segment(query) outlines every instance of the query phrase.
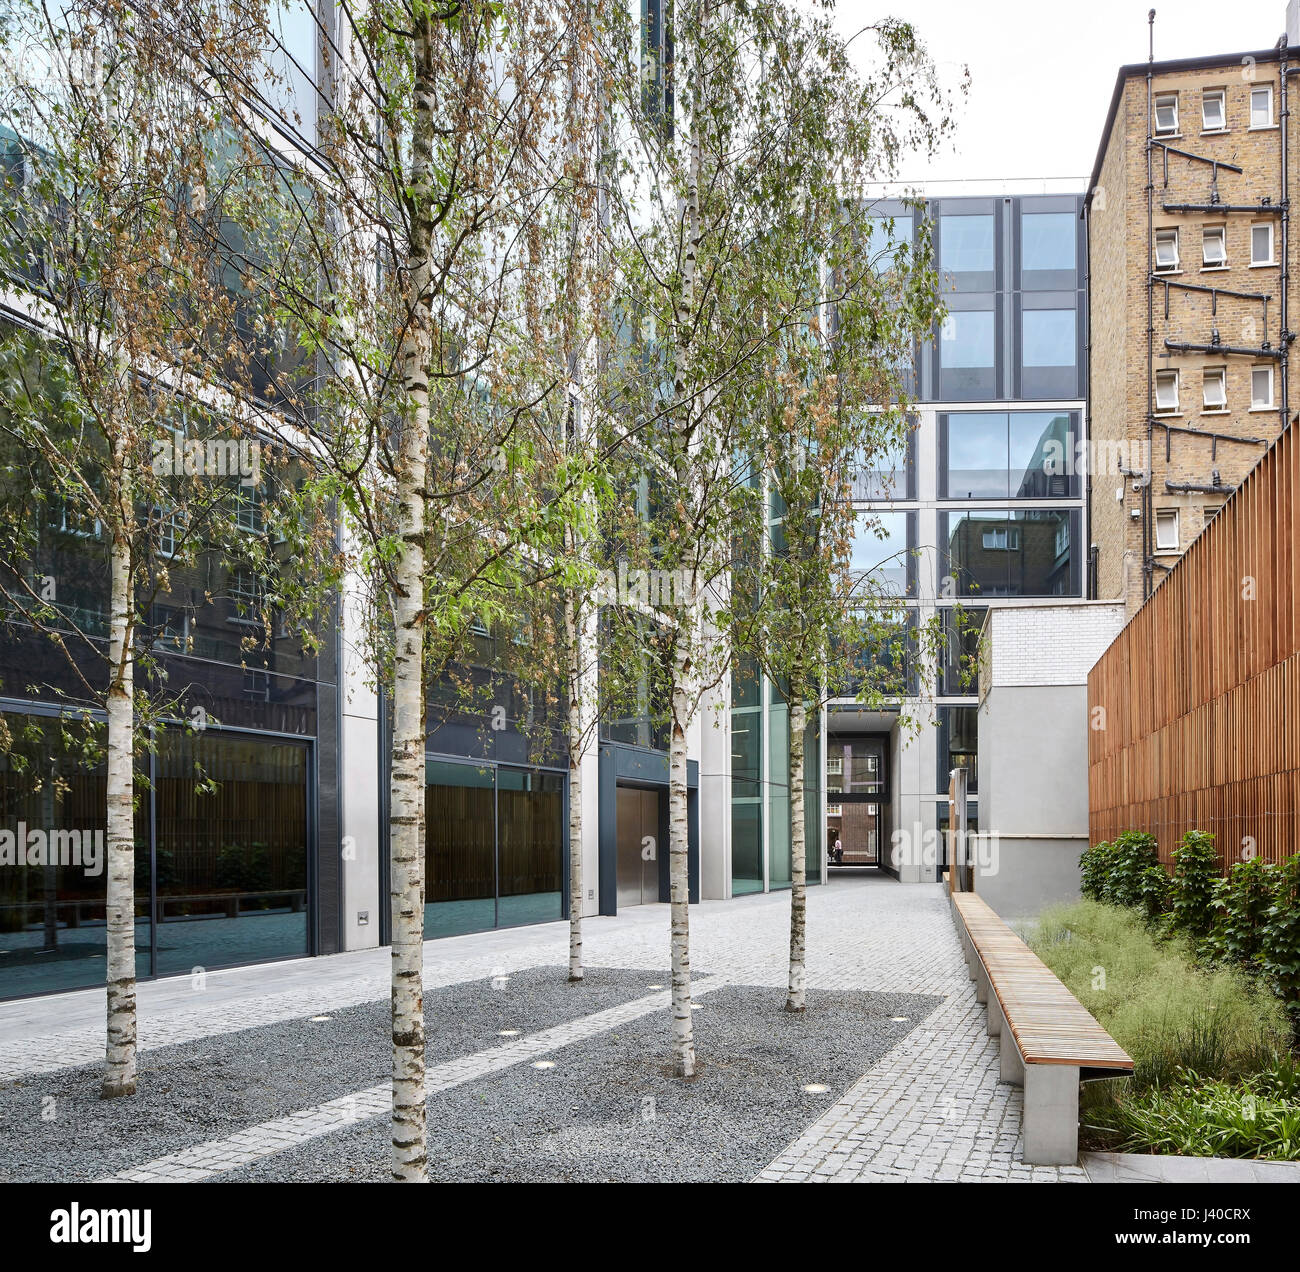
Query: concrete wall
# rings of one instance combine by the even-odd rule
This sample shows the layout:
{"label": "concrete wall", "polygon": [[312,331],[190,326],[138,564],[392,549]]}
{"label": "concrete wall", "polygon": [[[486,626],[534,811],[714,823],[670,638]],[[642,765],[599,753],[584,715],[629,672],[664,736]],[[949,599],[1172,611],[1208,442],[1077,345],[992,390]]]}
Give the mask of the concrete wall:
{"label": "concrete wall", "polygon": [[1031,916],[1049,903],[1079,896],[1078,857],[1088,843],[1088,731],[1087,674],[1124,624],[1123,603],[1084,602],[991,611],[984,632],[982,695],[979,723],[980,834],[975,843],[975,888],[1003,918]]}

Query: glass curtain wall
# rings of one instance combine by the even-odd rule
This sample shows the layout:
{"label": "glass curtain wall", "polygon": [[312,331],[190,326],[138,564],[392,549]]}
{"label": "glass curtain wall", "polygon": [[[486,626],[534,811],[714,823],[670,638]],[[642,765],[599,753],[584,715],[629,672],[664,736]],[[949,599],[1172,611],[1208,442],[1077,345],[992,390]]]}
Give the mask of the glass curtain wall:
{"label": "glass curtain wall", "polygon": [[[309,954],[309,862],[311,834],[308,806],[311,783],[309,743],[211,729],[199,734],[176,729],[159,734],[154,755],[142,757],[137,774],[136,861],[137,976],[165,975],[246,962]],[[87,755],[80,722],[11,711],[4,716],[5,745],[0,754],[0,984],[0,998],[101,984],[106,967],[106,768],[101,758]]]}
{"label": "glass curtain wall", "polygon": [[563,918],[564,876],[564,780],[561,774],[544,770],[458,762],[428,756],[426,763],[426,937],[436,937]]}

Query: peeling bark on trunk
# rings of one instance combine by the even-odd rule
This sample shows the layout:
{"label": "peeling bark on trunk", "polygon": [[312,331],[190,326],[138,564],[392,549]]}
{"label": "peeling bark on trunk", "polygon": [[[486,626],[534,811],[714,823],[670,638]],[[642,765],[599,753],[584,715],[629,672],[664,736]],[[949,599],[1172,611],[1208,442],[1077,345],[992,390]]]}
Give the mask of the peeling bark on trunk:
{"label": "peeling bark on trunk", "polygon": [[409,320],[401,352],[404,389],[409,410],[404,428],[396,488],[401,554],[395,568],[394,730],[390,787],[390,891],[392,954],[392,1177],[399,1182],[428,1182],[423,990],[425,779],[424,662],[426,627],[424,592],[427,476],[430,416],[429,368],[432,346],[431,273],[434,82],[430,17],[426,16],[412,41],[414,82],[410,237],[406,272]]}
{"label": "peeling bark on trunk", "polygon": [[796,1013],[805,1011],[806,951],[806,889],[805,752],[806,706],[797,690],[792,695],[790,706],[790,737],[789,746],[792,877],[789,975],[786,1011]]}
{"label": "peeling bark on trunk", "polygon": [[669,851],[673,1057],[676,1077],[691,1078],[695,1071],[695,1051],[693,1039],[689,929],[689,840],[686,733],[683,722],[688,706],[685,686],[689,679],[689,661],[684,651],[679,653],[674,665],[673,718],[670,747],[669,798]]}
{"label": "peeling bark on trunk", "polygon": [[[689,846],[686,731],[693,715],[692,699],[695,643],[700,639],[699,580],[707,546],[697,543],[683,562],[689,592],[678,612],[671,687],[672,715],[670,750],[669,804],[670,951],[672,994],[674,1068],[677,1076],[689,1079],[695,1072],[689,953]],[[682,263],[682,285],[676,313],[673,428],[678,432],[677,480],[692,517],[697,510],[701,495],[693,458],[700,450],[699,437],[690,420],[691,396],[688,386],[698,261],[701,239],[700,188],[703,150],[698,109],[691,120],[689,167],[682,211],[686,235]],[[691,64],[698,94],[699,59]]]}
{"label": "peeling bark on trunk", "polygon": [[[100,1095],[105,1099],[135,1094],[137,1080],[136,958],[134,900],[134,700],[132,643],[132,604],[127,529],[119,524],[113,531],[110,561],[109,685],[107,699],[107,812],[106,959],[107,1013],[106,1060]],[[130,508],[129,499],[119,501]]]}
{"label": "peeling bark on trunk", "polygon": [[583,893],[583,794],[582,763],[585,735],[582,705],[583,627],[578,606],[570,595],[565,601],[565,627],[570,655],[568,673],[569,681],[568,738],[570,787],[569,792],[570,941],[569,946],[569,981],[578,982],[584,979],[582,923]]}

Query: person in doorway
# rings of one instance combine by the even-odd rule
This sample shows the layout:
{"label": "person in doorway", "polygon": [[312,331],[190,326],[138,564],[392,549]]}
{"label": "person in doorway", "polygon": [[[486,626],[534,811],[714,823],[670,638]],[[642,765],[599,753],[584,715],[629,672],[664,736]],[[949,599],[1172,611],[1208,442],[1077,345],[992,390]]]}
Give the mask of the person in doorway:
{"label": "person in doorway", "polygon": [[838,865],[842,864],[843,850],[840,838],[837,836],[832,847],[832,855],[834,862]]}

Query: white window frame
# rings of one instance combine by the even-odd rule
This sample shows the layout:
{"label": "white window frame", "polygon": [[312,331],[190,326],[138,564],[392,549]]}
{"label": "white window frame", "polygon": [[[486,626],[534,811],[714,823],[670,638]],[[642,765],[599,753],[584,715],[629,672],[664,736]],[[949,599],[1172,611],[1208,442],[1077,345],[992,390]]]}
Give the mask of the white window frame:
{"label": "white window frame", "polygon": [[[1254,129],[1264,129],[1276,127],[1274,117],[1273,88],[1271,84],[1253,86],[1250,91],[1249,104],[1249,128]],[[1261,121],[1257,115],[1256,106],[1256,98],[1257,94],[1264,94],[1267,102],[1266,120]]]}
{"label": "white window frame", "polygon": [[[1179,552],[1179,509],[1161,509],[1156,511],[1155,518],[1155,547],[1157,552]],[[1167,533],[1162,536],[1162,527],[1167,530],[1172,525],[1172,541]]]}
{"label": "white window frame", "polygon": [[[1178,227],[1166,227],[1155,231],[1154,272],[1163,274],[1180,272],[1180,254],[1179,231]],[[1172,242],[1172,262],[1162,264],[1161,257],[1161,251],[1162,245],[1168,246]]]}
{"label": "white window frame", "polygon": [[[1180,374],[1177,369],[1159,370],[1155,375],[1155,414],[1178,414],[1180,409],[1179,404]],[[1173,390],[1172,405],[1161,405],[1161,383],[1168,384],[1172,381]]]}
{"label": "white window frame", "polygon": [[985,551],[1018,551],[1020,546],[1019,527],[1015,526],[994,526],[985,528],[982,533],[982,546]]}
{"label": "white window frame", "polygon": [[[1179,106],[1178,93],[1166,93],[1156,95],[1153,101],[1153,110],[1154,114],[1153,125],[1154,135],[1164,137],[1179,136],[1179,122],[1178,118]],[[1161,111],[1167,108],[1172,108],[1172,125],[1167,128],[1162,128],[1159,123]]]}
{"label": "white window frame", "polygon": [[[1228,131],[1226,108],[1226,90],[1222,88],[1204,90],[1202,96],[1202,131],[1212,133],[1224,132]],[[1213,102],[1218,102],[1219,123],[1211,124],[1207,118],[1206,107]]]}
{"label": "white window frame", "polygon": [[[1275,237],[1273,221],[1252,222],[1250,227],[1251,263],[1252,268],[1270,267],[1276,265],[1274,255]],[[1267,260],[1257,259],[1255,249],[1255,231],[1261,229],[1266,230],[1268,234],[1269,255]]]}
{"label": "white window frame", "polygon": [[[1256,364],[1251,367],[1251,411],[1262,411],[1275,409],[1274,393],[1274,369],[1272,364]],[[1256,377],[1261,372],[1267,374],[1268,392],[1268,398],[1265,402],[1256,396]]]}
{"label": "white window frame", "polygon": [[[1202,269],[1224,269],[1228,268],[1226,241],[1226,225],[1204,227],[1202,238]],[[1215,242],[1219,244],[1219,254],[1217,259],[1211,257],[1209,250],[1209,245]]]}
{"label": "white window frame", "polygon": [[[1228,413],[1226,367],[1204,368],[1203,375],[1203,413]],[[1212,398],[1212,387],[1216,383],[1219,391]]]}
{"label": "white window frame", "polygon": [[[261,626],[263,612],[266,605],[266,581],[258,577],[255,570],[247,566],[234,566],[230,572],[229,595],[233,607],[228,621],[247,626]],[[252,590],[240,585],[247,579],[253,580]],[[242,602],[247,612],[240,614],[238,607]]]}

